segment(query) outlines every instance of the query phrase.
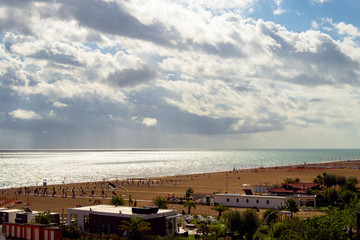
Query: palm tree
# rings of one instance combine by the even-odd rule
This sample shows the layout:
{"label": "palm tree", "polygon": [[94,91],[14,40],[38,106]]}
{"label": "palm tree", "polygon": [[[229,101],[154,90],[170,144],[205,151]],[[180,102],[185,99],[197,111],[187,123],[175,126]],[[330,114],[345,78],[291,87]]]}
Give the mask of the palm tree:
{"label": "palm tree", "polygon": [[143,233],[151,230],[150,223],[145,221],[143,218],[137,217],[131,217],[129,221],[124,220],[119,227],[119,230],[126,231],[129,235],[129,239],[143,239],[142,237]]}
{"label": "palm tree", "polygon": [[155,206],[156,206],[160,209],[167,209],[167,201],[164,197],[160,196],[157,196],[154,201]]}
{"label": "palm tree", "polygon": [[50,224],[53,218],[49,213],[39,213],[39,215],[35,217],[35,222],[41,224]]}
{"label": "palm tree", "polygon": [[120,206],[124,205],[124,201],[122,197],[120,196],[113,196],[110,202],[111,204],[116,206]]}
{"label": "palm tree", "polygon": [[195,191],[191,188],[187,188],[189,189],[186,189],[185,198],[186,201],[189,201],[191,196],[193,196],[194,192]]}
{"label": "palm tree", "polygon": [[287,199],[286,205],[286,209],[291,212],[291,218],[293,215],[293,213],[295,213],[299,211],[299,210],[298,206],[295,200],[291,198],[288,201]]}
{"label": "palm tree", "polygon": [[194,201],[190,200],[188,202],[187,200],[184,204],[185,209],[187,206],[188,208],[188,214],[191,214],[191,208],[197,209],[196,208],[196,203]]}
{"label": "palm tree", "polygon": [[215,206],[214,206],[210,209],[217,211],[218,213],[218,220],[219,220],[223,212],[227,211],[229,208],[222,204],[220,204]]}

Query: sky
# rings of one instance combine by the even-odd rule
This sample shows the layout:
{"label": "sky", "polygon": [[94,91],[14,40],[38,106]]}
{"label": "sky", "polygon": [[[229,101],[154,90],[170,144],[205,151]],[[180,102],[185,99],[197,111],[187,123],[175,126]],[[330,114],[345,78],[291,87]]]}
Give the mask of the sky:
{"label": "sky", "polygon": [[0,8],[0,149],[195,149],[333,148],[360,148],[360,35],[359,0],[164,0],[27,0],[1,0]]}

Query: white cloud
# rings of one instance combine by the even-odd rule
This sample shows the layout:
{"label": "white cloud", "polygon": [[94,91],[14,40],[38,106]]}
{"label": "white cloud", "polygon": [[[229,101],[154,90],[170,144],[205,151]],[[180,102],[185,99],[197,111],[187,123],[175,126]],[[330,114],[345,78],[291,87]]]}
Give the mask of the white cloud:
{"label": "white cloud", "polygon": [[311,24],[312,28],[317,29],[319,28],[319,24],[315,21],[311,21],[313,22]]}
{"label": "white cloud", "polygon": [[41,119],[41,116],[37,113],[33,111],[25,110],[21,109],[17,109],[9,113],[9,115],[16,119],[30,120],[33,119]]}
{"label": "white cloud", "polygon": [[[86,0],[73,5],[71,1],[56,2],[55,6],[46,2],[31,4],[26,8],[16,8],[17,21],[10,14],[14,7],[2,7],[0,23],[4,30],[0,52],[0,112],[11,112],[7,117],[45,120],[45,116],[52,117],[54,128],[66,126],[70,129],[81,128],[102,132],[108,126],[140,132],[139,125],[156,126],[157,130],[172,134],[183,134],[187,133],[207,135],[216,134],[226,136],[230,133],[256,133],[286,131],[290,129],[317,128],[329,128],[346,129],[359,118],[359,95],[356,91],[359,85],[360,52],[358,38],[358,26],[342,22],[334,23],[330,18],[312,22],[312,29],[297,33],[273,22],[246,18],[247,13],[257,5],[258,0],[234,1],[175,1],[165,0],[158,2],[137,0],[127,1],[94,1]],[[274,0],[276,7],[274,14],[284,14],[283,0]],[[29,109],[37,109],[41,106],[43,119],[37,112],[21,110],[24,101]],[[329,34],[334,32],[343,37],[335,41]],[[81,11],[85,4],[90,9],[85,14]],[[359,126],[354,124],[355,132],[359,132]],[[19,22],[30,23],[20,27]],[[73,123],[84,123],[81,127]]]}
{"label": "white cloud", "polygon": [[358,28],[351,24],[345,24],[344,22],[340,22],[340,23],[335,24],[335,26],[337,29],[339,34],[341,35],[345,35],[351,37],[360,37],[360,32]]}
{"label": "white cloud", "polygon": [[143,124],[147,127],[152,127],[157,125],[157,122],[158,120],[154,118],[143,118],[142,120],[142,124]]}
{"label": "white cloud", "polygon": [[66,104],[59,102],[54,102],[52,105],[55,107],[59,108],[63,108],[68,107],[68,104]]}
{"label": "white cloud", "polygon": [[314,3],[318,3],[322,4],[326,2],[330,2],[332,0],[310,0]]}
{"label": "white cloud", "polygon": [[273,11],[273,14],[276,15],[280,15],[284,13],[285,12],[287,11],[285,10],[281,7],[282,0],[274,0],[275,3],[277,7],[277,9]]}

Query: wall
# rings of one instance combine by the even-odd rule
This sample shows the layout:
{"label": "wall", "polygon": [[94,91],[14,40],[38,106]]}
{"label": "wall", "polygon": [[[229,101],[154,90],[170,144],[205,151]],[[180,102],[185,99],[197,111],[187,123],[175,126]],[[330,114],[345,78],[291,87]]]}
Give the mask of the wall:
{"label": "wall", "polygon": [[222,204],[229,207],[239,207],[250,208],[254,207],[261,208],[274,208],[280,206],[282,203],[284,206],[285,202],[290,198],[286,197],[282,197],[264,196],[249,195],[231,194],[216,194],[214,197],[214,202],[218,204]]}
{"label": "wall", "polygon": [[[89,217],[89,232],[93,233],[97,233],[101,234],[103,232],[108,234],[109,233],[113,233],[121,235],[123,234],[123,231],[119,231],[119,227],[122,223],[122,221],[129,221],[129,218],[117,217],[100,215],[96,214],[90,214]],[[150,219],[145,220],[150,223],[151,231],[151,233],[155,235],[159,235],[163,236],[166,235],[166,222],[165,217],[160,217],[156,218]]]}

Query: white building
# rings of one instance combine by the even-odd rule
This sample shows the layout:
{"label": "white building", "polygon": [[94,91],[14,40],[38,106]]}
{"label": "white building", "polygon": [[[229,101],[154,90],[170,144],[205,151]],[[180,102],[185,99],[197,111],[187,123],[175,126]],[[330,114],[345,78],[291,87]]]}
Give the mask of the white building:
{"label": "white building", "polygon": [[[31,210],[27,207],[22,207],[22,209],[0,209],[0,224],[5,223],[3,222],[13,223],[17,222],[18,223],[30,223],[35,222],[35,218],[40,214],[45,212],[41,211],[33,211]],[[59,223],[60,221],[60,214],[56,213],[50,213],[51,216],[52,214],[53,220],[54,222]]]}
{"label": "white building", "polygon": [[85,231],[92,233],[104,233],[108,234],[113,233],[121,235],[123,233],[119,229],[119,225],[121,225],[124,220],[129,221],[131,217],[140,217],[150,223],[151,230],[151,234],[164,236],[174,234],[177,232],[177,223],[178,215],[176,210],[160,209],[156,207],[144,207],[142,208],[136,207],[116,206],[110,205],[93,205],[95,206],[90,206],[67,209],[67,225],[75,224]]}
{"label": "white building", "polygon": [[229,207],[237,207],[250,208],[254,207],[266,209],[269,208],[275,208],[281,205],[285,206],[285,205],[287,201],[291,197],[275,196],[252,195],[234,194],[215,194],[214,197],[214,203],[218,204],[222,204]]}

